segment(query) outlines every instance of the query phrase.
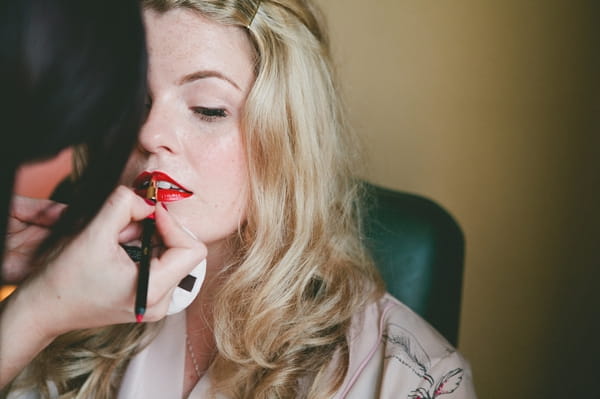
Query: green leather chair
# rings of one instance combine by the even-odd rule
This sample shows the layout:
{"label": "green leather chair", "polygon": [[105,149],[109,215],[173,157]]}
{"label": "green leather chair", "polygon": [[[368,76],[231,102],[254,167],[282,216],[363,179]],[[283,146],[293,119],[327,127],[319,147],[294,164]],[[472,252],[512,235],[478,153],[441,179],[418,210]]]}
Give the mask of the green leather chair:
{"label": "green leather chair", "polygon": [[450,214],[433,201],[420,196],[387,189],[367,183],[363,226],[366,245],[370,250],[389,292],[420,315],[437,329],[453,345],[457,345],[464,257],[464,237],[460,227]]}

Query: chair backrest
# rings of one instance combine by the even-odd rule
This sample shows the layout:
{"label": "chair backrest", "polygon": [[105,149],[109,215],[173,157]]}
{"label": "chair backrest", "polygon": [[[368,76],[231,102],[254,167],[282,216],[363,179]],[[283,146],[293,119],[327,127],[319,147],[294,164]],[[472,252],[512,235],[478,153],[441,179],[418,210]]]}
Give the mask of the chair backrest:
{"label": "chair backrest", "polygon": [[387,189],[366,183],[367,197],[363,223],[366,245],[370,250],[389,292],[416,312],[431,324],[454,345],[457,345],[462,285],[464,256],[464,237],[460,227],[450,214],[433,201],[420,196]]}

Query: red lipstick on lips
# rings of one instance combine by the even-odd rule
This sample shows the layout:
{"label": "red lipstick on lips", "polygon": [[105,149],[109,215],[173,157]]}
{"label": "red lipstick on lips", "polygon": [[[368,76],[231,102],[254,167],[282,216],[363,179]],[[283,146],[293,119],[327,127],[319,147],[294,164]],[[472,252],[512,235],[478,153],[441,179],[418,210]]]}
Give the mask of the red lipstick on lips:
{"label": "red lipstick on lips", "polygon": [[189,197],[194,194],[186,189],[165,173],[157,171],[152,172],[143,172],[133,182],[134,191],[141,197],[145,197],[149,186],[151,182],[155,182],[157,188],[156,193],[156,200],[159,202],[175,202]]}

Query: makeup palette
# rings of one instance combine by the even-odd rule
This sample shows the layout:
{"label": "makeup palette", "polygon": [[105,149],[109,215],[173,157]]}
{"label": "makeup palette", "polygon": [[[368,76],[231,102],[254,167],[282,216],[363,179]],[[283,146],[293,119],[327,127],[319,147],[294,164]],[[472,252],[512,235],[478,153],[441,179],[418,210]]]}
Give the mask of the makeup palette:
{"label": "makeup palette", "polygon": [[197,296],[199,292],[205,277],[206,267],[206,260],[204,260],[199,264],[183,279],[180,282],[173,292],[170,304],[167,313],[168,315],[177,313],[183,310],[189,306]]}
{"label": "makeup palette", "polygon": [[[191,273],[181,280],[173,292],[171,301],[167,313],[168,315],[177,313],[185,309],[191,304],[198,294],[204,281],[206,268],[206,260],[204,260],[194,268]],[[136,246],[121,245],[131,259],[137,263],[141,260],[141,248]]]}

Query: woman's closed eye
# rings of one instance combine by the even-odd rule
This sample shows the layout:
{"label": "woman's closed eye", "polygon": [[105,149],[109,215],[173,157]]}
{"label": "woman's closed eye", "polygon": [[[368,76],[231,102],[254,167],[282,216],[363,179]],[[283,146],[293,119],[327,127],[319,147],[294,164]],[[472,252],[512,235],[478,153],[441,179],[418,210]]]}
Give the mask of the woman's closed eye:
{"label": "woman's closed eye", "polygon": [[226,110],[222,108],[215,108],[203,107],[197,106],[199,107],[191,107],[192,111],[199,116],[201,120],[209,122],[213,122],[220,118],[224,118],[228,116]]}

